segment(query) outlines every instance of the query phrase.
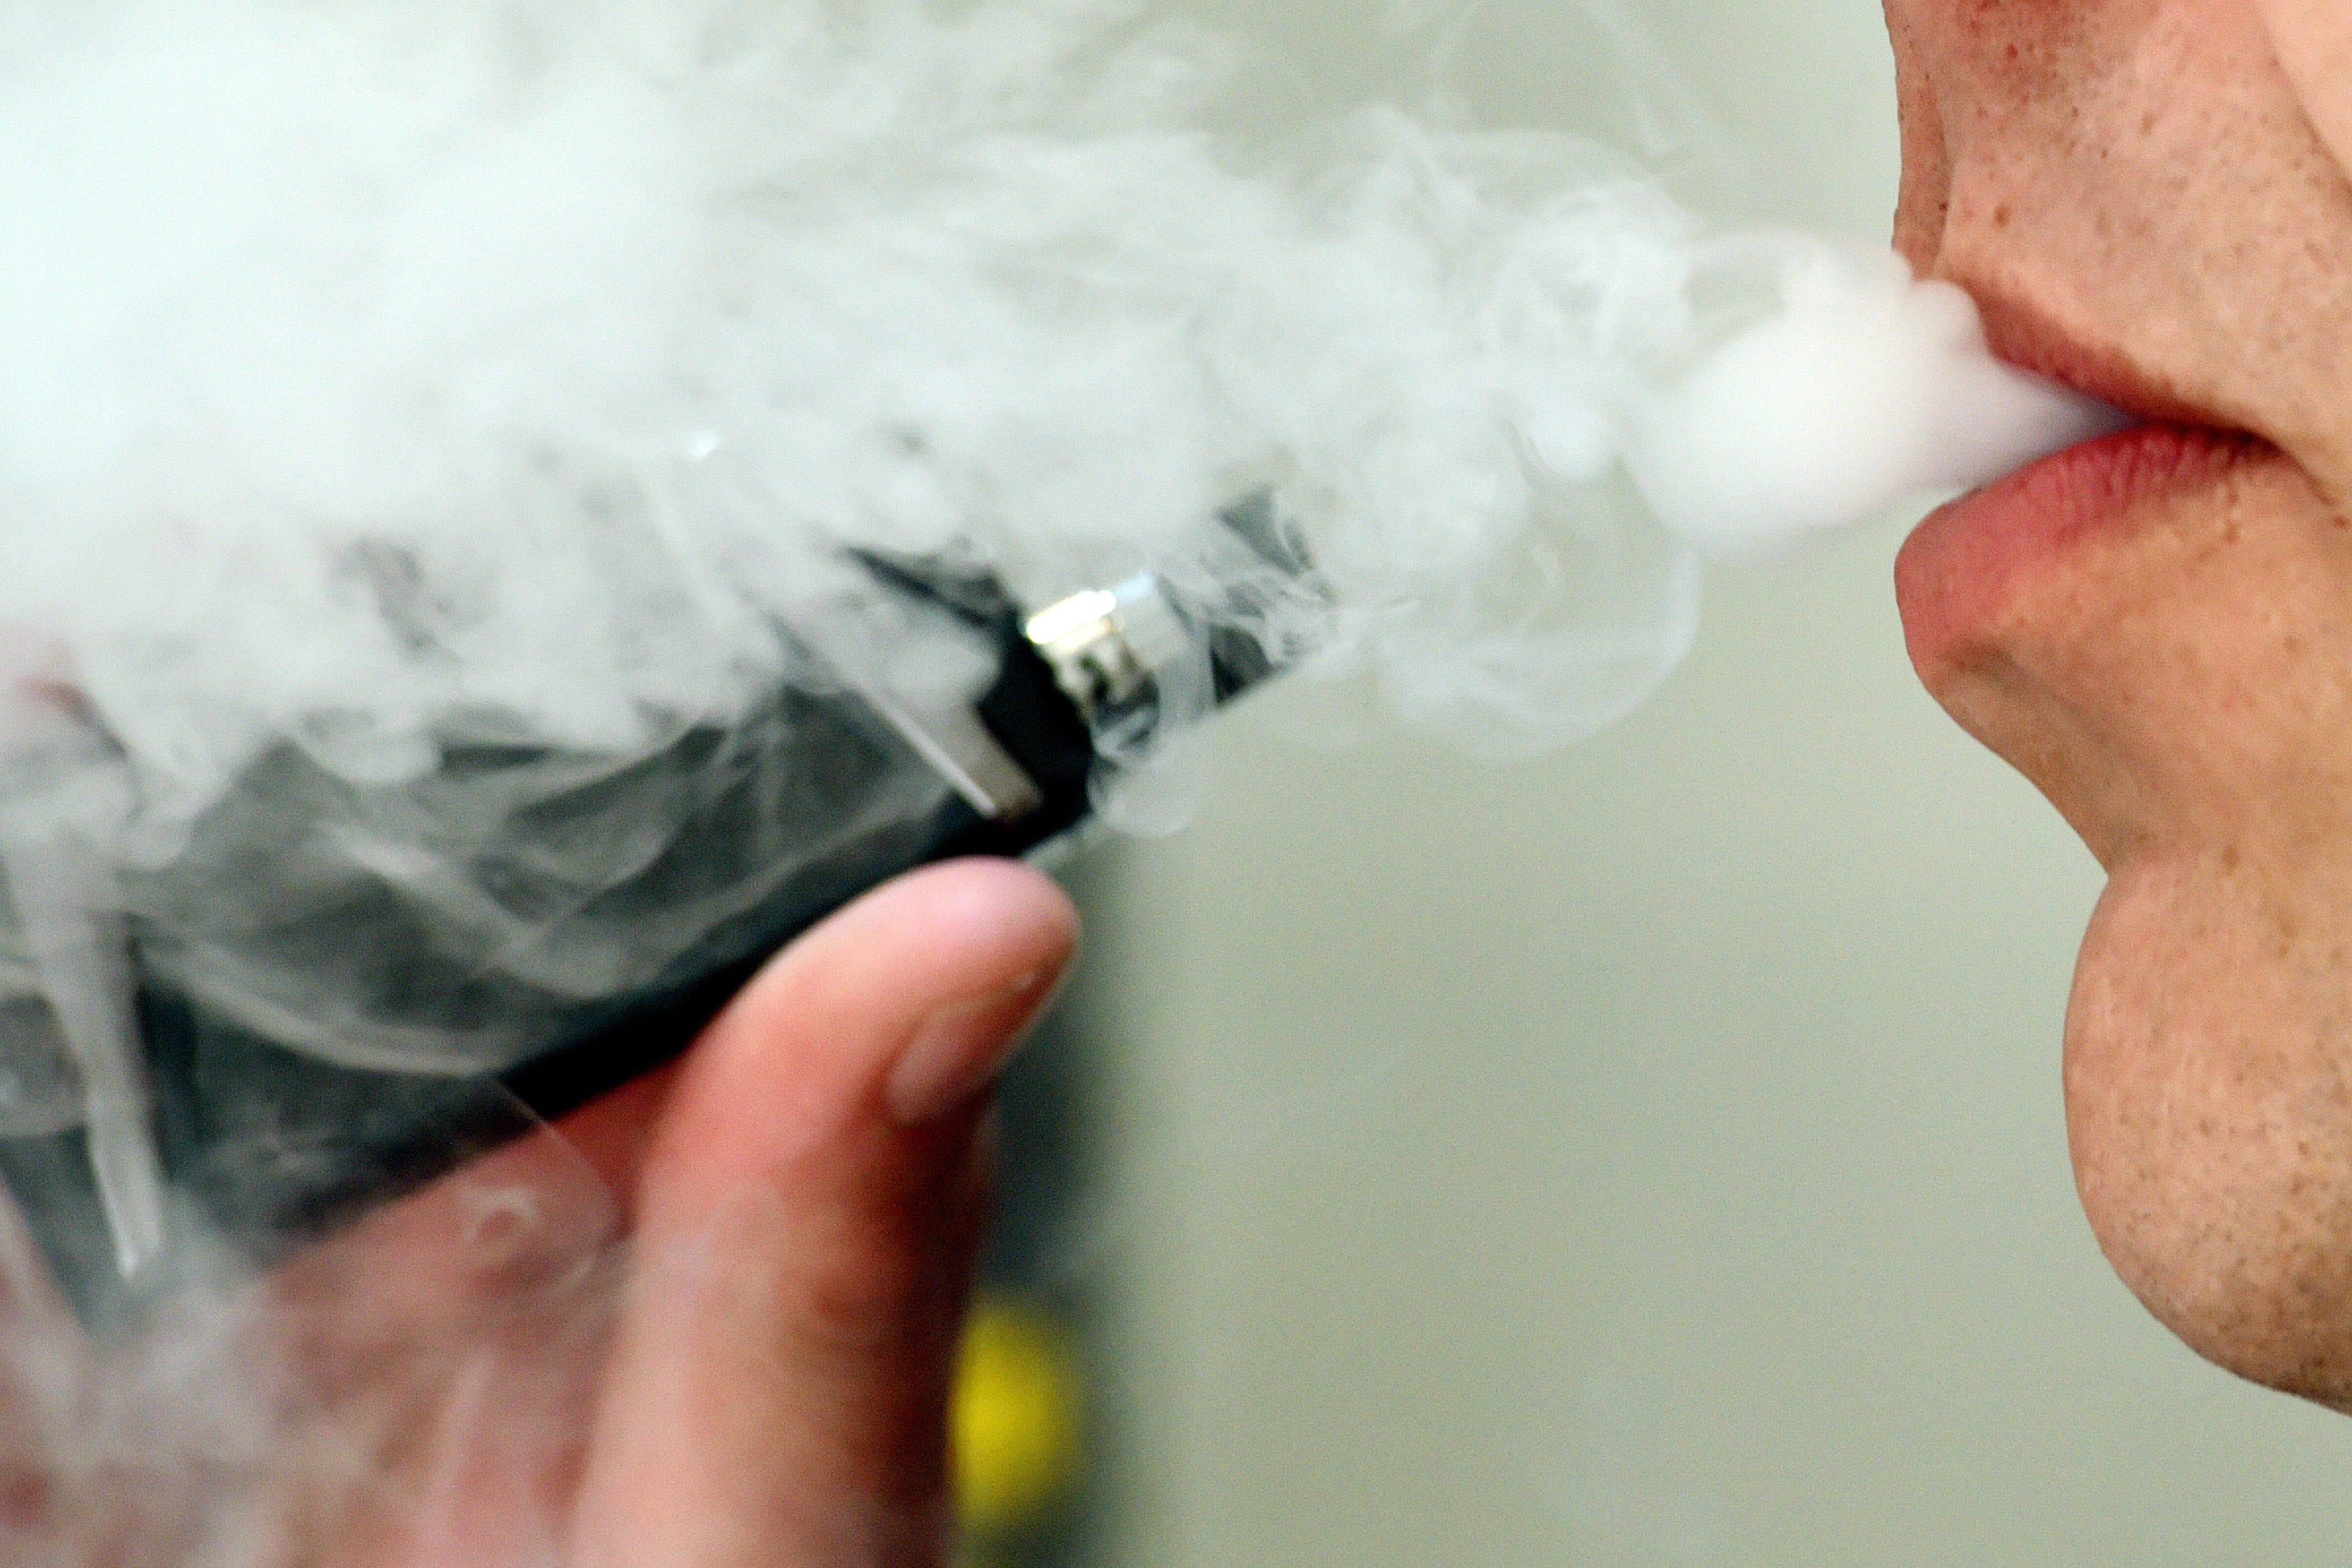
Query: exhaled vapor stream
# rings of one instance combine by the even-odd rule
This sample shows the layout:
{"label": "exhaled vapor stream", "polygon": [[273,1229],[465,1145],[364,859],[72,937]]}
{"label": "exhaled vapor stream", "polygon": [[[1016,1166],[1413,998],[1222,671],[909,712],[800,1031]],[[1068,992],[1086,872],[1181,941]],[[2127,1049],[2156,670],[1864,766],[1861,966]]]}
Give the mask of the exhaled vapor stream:
{"label": "exhaled vapor stream", "polygon": [[[841,714],[845,692],[925,712],[971,704],[993,671],[955,603],[887,592],[877,561],[987,583],[1031,611],[1148,572],[1225,661],[1370,677],[1407,717],[1489,752],[1558,745],[1625,712],[1664,678],[1692,636],[1700,554],[1752,555],[2066,444],[2108,416],[1990,361],[1969,300],[1882,257],[1784,234],[1713,231],[1614,152],[1557,133],[1475,133],[1378,107],[1275,143],[1212,131],[1234,47],[1084,0],[940,9],[910,0],[16,0],[0,8],[0,1137],[35,1207],[67,1165],[93,1192],[106,1255],[47,1263],[179,1281],[143,1344],[91,1351],[12,1231],[0,1425],[48,1499],[9,1561],[261,1563],[299,1557],[279,1509],[357,1495],[383,1518],[425,1517],[428,1482],[377,1462],[498,1364],[499,1337],[567,1310],[584,1345],[604,1274],[541,1270],[484,1338],[394,1347],[329,1393],[301,1381],[243,1263],[173,1196],[164,1153],[228,1173],[350,1157],[295,1138],[260,1056],[216,1049],[188,1071],[251,1078],[236,1114],[190,1121],[149,1072],[176,1008],[341,1072],[408,1075],[425,1113],[458,1105],[531,1049],[524,1019],[638,991],[774,899],[811,861],[917,811],[944,788]],[[603,1223],[553,1221],[519,1155],[472,1198],[593,1256]],[[139,1557],[101,1507],[129,1475],[160,1520]],[[551,1452],[572,1406],[553,1385],[507,1403],[541,1410]]]}

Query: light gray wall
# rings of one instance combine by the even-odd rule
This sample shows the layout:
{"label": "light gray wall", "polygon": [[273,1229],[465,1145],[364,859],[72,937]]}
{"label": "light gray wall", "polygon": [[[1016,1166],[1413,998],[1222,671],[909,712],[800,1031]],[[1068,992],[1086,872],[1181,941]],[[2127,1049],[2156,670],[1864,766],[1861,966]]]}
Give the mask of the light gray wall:
{"label": "light gray wall", "polygon": [[[2340,1564],[2352,1557],[2344,1484],[2352,1425],[2235,1383],[2179,1350],[2113,1281],[2074,1207],[2059,1117],[2056,1041],[2074,940],[2097,887],[2095,868],[2031,791],[1951,728],[1910,678],[1887,587],[1893,526],[1785,568],[1717,575],[1697,654],[1655,705],[1604,737],[1540,764],[1478,767],[1392,735],[1340,755],[1295,745],[1297,698],[1276,696],[1228,728],[1225,782],[1190,833],[1119,854],[1105,874],[1093,1009],[1115,1038],[1097,1251],[1116,1296],[1108,1403],[1119,1479],[1109,1561],[1139,1568],[1959,1565]],[[1851,234],[1883,235],[1895,167],[1887,51],[1870,0],[1628,0],[1688,68],[1694,90],[1756,154],[1755,206]],[[1591,117],[1559,1],[1483,11],[1465,47],[1464,89],[1488,114],[1573,124]],[[1234,0],[1224,14],[1306,47],[1305,78],[1392,67],[1376,0],[1301,0],[1259,15]]]}

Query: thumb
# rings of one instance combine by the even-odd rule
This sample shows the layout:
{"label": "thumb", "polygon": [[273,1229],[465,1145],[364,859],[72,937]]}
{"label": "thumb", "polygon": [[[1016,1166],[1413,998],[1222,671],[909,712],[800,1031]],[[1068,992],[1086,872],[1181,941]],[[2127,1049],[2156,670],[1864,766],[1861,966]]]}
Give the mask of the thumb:
{"label": "thumb", "polygon": [[1005,862],[967,862],[927,869],[869,895],[802,938],[745,990],[689,1052],[646,1159],[636,1197],[635,1259],[579,1495],[572,1561],[584,1565],[806,1568],[937,1563],[950,1544],[944,1407],[971,1265],[986,1202],[984,1101],[1003,1061],[1053,992],[1074,947],[1076,918],[1062,894],[1038,873]]}

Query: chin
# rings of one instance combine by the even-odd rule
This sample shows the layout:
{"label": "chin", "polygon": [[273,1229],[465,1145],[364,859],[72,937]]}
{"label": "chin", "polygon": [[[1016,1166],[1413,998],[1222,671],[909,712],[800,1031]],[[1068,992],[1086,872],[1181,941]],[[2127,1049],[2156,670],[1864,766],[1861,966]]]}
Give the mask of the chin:
{"label": "chin", "polygon": [[2077,829],[2110,875],[2084,944],[2065,1030],[2065,1108],[2084,1211],[2118,1274],[2159,1319],[2202,1355],[2240,1375],[2352,1412],[2352,535],[2298,466],[2260,443],[2203,440],[2141,449],[2192,455],[2061,526],[2000,494],[1931,519],[1906,548],[1898,585],[1915,662],[1930,690],[1964,727],[2025,773]]}
{"label": "chin", "polygon": [[2352,926],[2343,904],[2323,908],[2313,889],[2341,877],[2293,874],[2224,842],[2144,854],[2116,867],[2082,947],[2065,1033],[2065,1113],[2083,1208],[2116,1271],[2156,1316],[2197,1352],[2234,1374],[2352,1412],[2352,1035],[2343,967]]}

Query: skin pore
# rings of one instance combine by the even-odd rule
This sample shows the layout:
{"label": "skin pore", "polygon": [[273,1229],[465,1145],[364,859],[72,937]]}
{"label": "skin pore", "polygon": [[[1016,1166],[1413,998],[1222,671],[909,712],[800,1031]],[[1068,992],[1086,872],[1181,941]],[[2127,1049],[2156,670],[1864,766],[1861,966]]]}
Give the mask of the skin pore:
{"label": "skin pore", "polygon": [[2181,431],[2137,444],[2126,476],[2063,460],[2021,483],[2065,488],[2076,525],[2021,538],[1947,508],[1914,535],[1897,569],[1913,660],[1929,688],[1963,726],[2021,769],[2067,817],[2110,874],[2079,959],[2064,1046],[2068,1125],[2083,1205],[2110,1260],[2151,1311],[2201,1354],[2242,1375],[2352,1412],[2352,9],[2323,0],[1886,0],[1902,95],[1905,170],[1895,240],[1916,267],[1975,292],[1999,351]]}

